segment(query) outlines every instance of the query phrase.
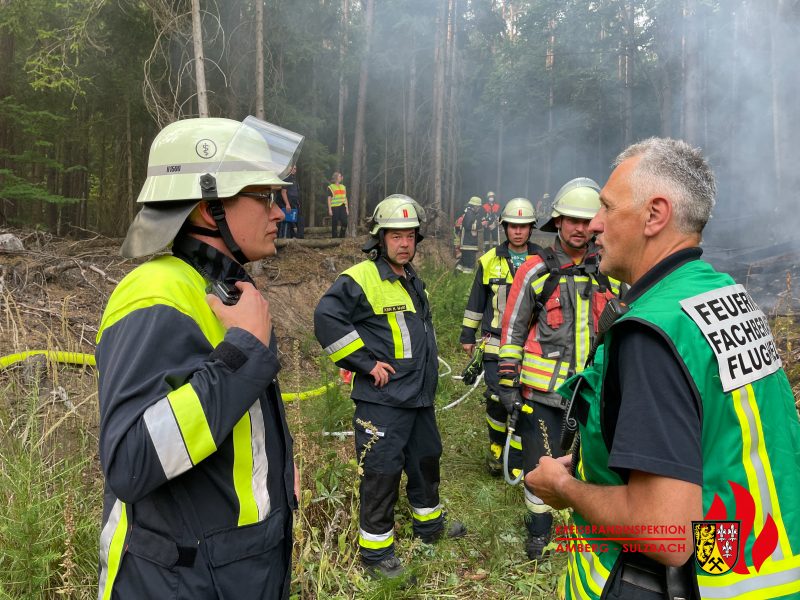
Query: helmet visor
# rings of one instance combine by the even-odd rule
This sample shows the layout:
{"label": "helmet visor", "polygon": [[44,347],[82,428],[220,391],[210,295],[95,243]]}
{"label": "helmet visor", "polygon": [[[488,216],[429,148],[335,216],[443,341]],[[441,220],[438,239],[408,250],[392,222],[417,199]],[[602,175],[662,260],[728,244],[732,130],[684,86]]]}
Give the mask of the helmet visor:
{"label": "helmet visor", "polygon": [[[208,170],[213,173],[244,173],[271,172],[282,178],[289,174],[297,159],[304,140],[304,136],[251,116],[247,116],[224,149],[215,168]],[[202,140],[198,144],[198,154],[204,151],[202,144],[210,141]]]}

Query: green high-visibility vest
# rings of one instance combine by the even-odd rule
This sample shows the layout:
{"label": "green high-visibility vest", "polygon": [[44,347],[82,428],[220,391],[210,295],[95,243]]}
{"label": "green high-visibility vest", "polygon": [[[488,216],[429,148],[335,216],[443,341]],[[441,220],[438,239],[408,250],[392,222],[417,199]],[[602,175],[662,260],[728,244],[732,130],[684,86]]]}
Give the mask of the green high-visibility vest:
{"label": "green high-visibility vest", "polygon": [[[800,598],[800,427],[789,382],[771,346],[774,342],[762,314],[741,286],[703,261],[695,260],[682,265],[629,304],[631,309],[617,322],[634,320],[658,330],[669,339],[679,360],[683,362],[702,399],[703,515],[708,515],[713,502],[716,516],[724,505],[727,520],[740,520],[739,563],[723,574],[709,574],[695,562],[701,598],[756,600],[771,598]],[[600,399],[609,346],[613,343],[615,327],[611,328],[593,366],[581,374],[586,380],[584,396],[590,406],[587,423],[581,426],[581,453],[576,477],[598,485],[622,485],[620,477],[608,467],[609,452],[600,430],[602,419]],[[622,550],[618,541],[593,541],[568,554],[568,571],[561,596],[586,600],[598,599]],[[589,525],[577,512],[573,516],[579,532]],[[582,536],[575,536],[575,545],[581,544]],[[707,328],[708,340],[700,326]]]}

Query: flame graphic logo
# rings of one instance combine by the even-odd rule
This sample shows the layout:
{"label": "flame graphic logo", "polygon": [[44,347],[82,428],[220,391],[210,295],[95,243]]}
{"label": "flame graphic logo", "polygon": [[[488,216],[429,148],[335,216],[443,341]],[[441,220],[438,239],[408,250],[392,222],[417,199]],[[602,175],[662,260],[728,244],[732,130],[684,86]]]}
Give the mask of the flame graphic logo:
{"label": "flame graphic logo", "polygon": [[[777,546],[778,542],[778,531],[772,515],[768,513],[763,527],[757,536],[751,550],[752,561],[747,561],[744,556],[746,541],[754,529],[755,513],[755,501],[748,490],[735,482],[729,481],[734,498],[736,510],[734,519],[740,522],[740,539],[738,560],[732,570],[736,573],[745,575],[751,572],[747,562],[751,562],[757,573],[766,559],[770,556]],[[728,509],[716,493],[714,499],[703,520],[718,522],[728,520]]]}

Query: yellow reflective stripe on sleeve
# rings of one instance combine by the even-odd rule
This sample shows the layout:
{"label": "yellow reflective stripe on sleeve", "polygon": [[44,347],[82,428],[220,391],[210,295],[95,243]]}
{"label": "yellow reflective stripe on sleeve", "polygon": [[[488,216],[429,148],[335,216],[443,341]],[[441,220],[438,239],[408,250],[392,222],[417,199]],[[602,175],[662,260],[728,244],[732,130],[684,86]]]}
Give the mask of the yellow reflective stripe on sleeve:
{"label": "yellow reflective stripe on sleeve", "polygon": [[465,310],[464,315],[464,322],[468,321],[475,322],[479,324],[483,317],[482,313],[477,313],[479,312],[469,310]]}
{"label": "yellow reflective stripe on sleeve", "polygon": [[502,346],[499,353],[499,358],[504,359],[521,360],[523,355],[523,347],[521,346],[507,344]]}
{"label": "yellow reflective stripe on sleeve", "polygon": [[233,479],[234,487],[239,504],[239,513],[238,522],[239,526],[255,523],[259,521],[258,506],[253,491],[252,483],[253,465],[253,456],[251,440],[251,416],[248,412],[238,421],[233,430],[233,447],[234,451],[233,472]]}
{"label": "yellow reflective stripe on sleeve", "polygon": [[185,384],[167,395],[174,414],[193,464],[197,464],[214,452],[217,448],[207,421],[203,408],[195,391],[190,384]]}
{"label": "yellow reflective stripe on sleeve", "polygon": [[465,316],[462,322],[462,326],[472,329],[477,329],[480,325],[480,320],[476,320],[468,319]]}
{"label": "yellow reflective stripe on sleeve", "polygon": [[365,548],[372,549],[383,549],[393,544],[393,529],[384,534],[371,534],[359,528],[359,545]]}
{"label": "yellow reflective stripe on sleeve", "polygon": [[339,350],[329,355],[331,360],[335,363],[356,351],[364,346],[364,341],[359,337],[346,345]]}
{"label": "yellow reflective stripe on sleeve", "polygon": [[766,515],[771,514],[778,531],[780,544],[773,554],[773,558],[778,560],[791,555],[790,543],[782,517],[769,458],[765,446],[759,410],[751,383],[732,392],[734,408],[742,430],[742,460],[748,482],[748,487],[753,495],[755,503],[755,532],[757,536],[766,521]]}
{"label": "yellow reflective stripe on sleeve", "polygon": [[520,436],[516,435],[512,435],[511,437],[510,444],[509,444],[511,448],[522,451],[522,441]]}
{"label": "yellow reflective stripe on sleeve", "polygon": [[100,566],[98,600],[104,600],[110,599],[115,579],[121,562],[127,530],[127,507],[117,498],[110,512],[101,534],[100,541]]}

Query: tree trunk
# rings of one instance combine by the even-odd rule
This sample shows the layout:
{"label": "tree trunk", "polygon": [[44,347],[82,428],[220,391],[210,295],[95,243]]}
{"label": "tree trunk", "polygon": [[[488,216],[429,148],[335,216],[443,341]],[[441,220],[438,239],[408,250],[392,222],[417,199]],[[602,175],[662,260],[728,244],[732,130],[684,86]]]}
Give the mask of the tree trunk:
{"label": "tree trunk", "polygon": [[264,56],[264,25],[263,4],[264,0],[255,0],[256,38],[256,63],[255,67],[256,89],[256,97],[255,116],[260,119],[265,120],[265,112],[264,93],[265,87]]}
{"label": "tree trunk", "polygon": [[366,101],[369,73],[369,64],[374,14],[374,0],[366,0],[365,27],[365,45],[361,61],[358,94],[356,109],[356,119],[354,137],[351,182],[351,196],[348,200],[349,209],[348,226],[348,235],[353,237],[360,218],[362,175],[362,166],[365,155],[365,141],[364,128]]}
{"label": "tree trunk", "polygon": [[457,114],[456,100],[458,87],[457,76],[457,62],[456,58],[457,38],[458,0],[450,0],[447,54],[448,73],[446,87],[449,91],[448,108],[446,113],[447,125],[447,136],[446,145],[447,149],[445,165],[446,181],[444,192],[444,209],[447,216],[447,224],[452,223],[454,218],[455,189],[457,154],[456,134],[458,125],[456,118]]}
{"label": "tree trunk", "polygon": [[[800,89],[795,68],[789,66],[800,57],[800,44],[797,33],[800,22],[800,4],[787,0],[777,0],[775,8],[773,25],[770,37],[771,44],[774,146],[778,208],[778,214],[791,214],[796,203],[794,190],[800,185],[800,178],[797,174],[800,163],[800,153],[794,134],[800,130],[800,120],[797,109],[797,100],[800,96]],[[780,233],[787,235],[797,235],[790,226]]]}
{"label": "tree trunk", "polygon": [[411,178],[412,174],[413,162],[417,155],[415,148],[416,144],[415,139],[416,93],[417,80],[416,67],[417,53],[415,32],[412,27],[410,41],[411,52],[411,56],[408,75],[408,82],[407,101],[404,106],[404,115],[405,119],[404,126],[404,193],[414,195],[416,195],[416,190],[412,190]]}
{"label": "tree trunk", "polygon": [[197,95],[198,107],[198,115],[201,117],[208,117],[209,115],[206,82],[204,66],[204,59],[202,29],[202,21],[200,11],[199,0],[192,0],[191,4],[192,10],[192,32],[195,62],[195,71]]}
{"label": "tree trunk", "polygon": [[437,20],[434,52],[433,114],[432,128],[433,132],[433,197],[431,205],[432,220],[429,225],[435,233],[438,233],[439,226],[438,219],[442,207],[443,139],[445,85],[445,51],[448,16],[448,0],[441,0]]}
{"label": "tree trunk", "polygon": [[132,222],[134,217],[135,203],[133,192],[133,158],[132,143],[131,122],[130,99],[126,97],[126,155],[127,175],[126,179],[127,189],[127,205],[128,223]]}
{"label": "tree trunk", "polygon": [[635,42],[635,28],[634,11],[630,0],[626,0],[621,7],[622,14],[620,15],[623,26],[623,37],[620,58],[619,80],[621,85],[622,101],[623,147],[627,147],[632,143],[633,133],[633,50]]}
{"label": "tree trunk", "polygon": [[692,145],[704,145],[703,126],[703,54],[701,33],[703,25],[697,0],[685,0],[684,17],[683,23],[684,31],[683,56],[683,84],[684,89],[682,119],[682,138]]}
{"label": "tree trunk", "polygon": [[337,139],[336,154],[336,170],[341,173],[344,156],[345,146],[344,119],[345,107],[347,100],[347,89],[345,77],[345,60],[347,40],[348,10],[348,0],[342,0],[342,11],[341,32],[339,52],[339,93],[338,116]]}

